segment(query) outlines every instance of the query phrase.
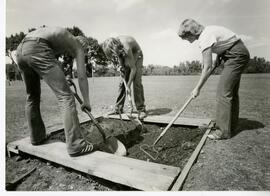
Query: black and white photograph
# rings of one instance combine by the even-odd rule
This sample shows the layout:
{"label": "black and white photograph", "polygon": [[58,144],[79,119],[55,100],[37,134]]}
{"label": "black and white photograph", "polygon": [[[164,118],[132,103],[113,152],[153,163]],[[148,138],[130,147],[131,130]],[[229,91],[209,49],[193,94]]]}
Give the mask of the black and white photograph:
{"label": "black and white photograph", "polygon": [[3,186],[1,191],[6,194],[25,193],[44,193],[65,192],[77,194],[83,193],[90,194],[99,193],[110,194],[178,194],[191,193],[203,195],[214,194],[268,195],[270,190],[270,12],[270,0],[82,0],[6,0],[1,3],[2,14],[1,25],[1,54],[2,122],[1,130],[3,166],[2,170]]}

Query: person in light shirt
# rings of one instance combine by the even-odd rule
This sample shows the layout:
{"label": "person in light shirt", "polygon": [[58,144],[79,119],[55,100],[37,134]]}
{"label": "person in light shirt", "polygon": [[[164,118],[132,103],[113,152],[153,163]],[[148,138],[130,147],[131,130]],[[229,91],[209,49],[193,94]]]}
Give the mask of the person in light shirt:
{"label": "person in light shirt", "polygon": [[[196,40],[198,40],[200,51],[201,49],[203,60],[203,66],[200,78],[197,84],[191,94],[194,99],[199,96],[201,88],[211,74],[214,67],[219,65],[222,60],[224,64],[224,67],[221,73],[220,79],[218,84],[216,98],[217,102],[216,111],[216,127],[215,131],[210,133],[208,137],[215,140],[220,139],[229,139],[237,128],[237,126],[239,115],[239,96],[238,94],[241,76],[250,58],[250,55],[248,50],[241,39],[239,38],[237,34],[226,28],[221,26],[204,26],[192,19],[185,19],[181,24],[178,33],[179,37],[192,43]],[[216,60],[214,65],[212,57],[213,52],[216,54]]]}

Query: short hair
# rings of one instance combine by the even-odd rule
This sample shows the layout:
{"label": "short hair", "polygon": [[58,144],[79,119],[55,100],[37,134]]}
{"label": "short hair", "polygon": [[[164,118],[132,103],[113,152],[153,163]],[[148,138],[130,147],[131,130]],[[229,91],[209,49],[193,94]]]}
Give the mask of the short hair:
{"label": "short hair", "polygon": [[185,19],[181,24],[179,29],[178,32],[178,36],[182,38],[182,39],[190,35],[194,35],[196,36],[200,35],[204,27],[204,26],[200,24],[196,21],[193,19]]}

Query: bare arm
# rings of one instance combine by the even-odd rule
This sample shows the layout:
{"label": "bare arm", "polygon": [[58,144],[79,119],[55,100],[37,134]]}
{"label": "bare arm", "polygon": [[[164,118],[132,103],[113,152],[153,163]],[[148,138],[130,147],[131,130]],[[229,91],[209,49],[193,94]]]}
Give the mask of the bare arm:
{"label": "bare arm", "polygon": [[78,80],[80,89],[83,99],[83,107],[85,107],[91,110],[89,96],[89,89],[87,77],[86,73],[85,62],[85,56],[84,51],[82,47],[78,42],[73,35],[68,32],[66,32],[65,35],[65,41],[67,49],[67,50],[71,51],[69,52],[75,56],[73,56],[76,60],[77,69],[78,75]]}
{"label": "bare arm", "polygon": [[211,73],[212,69],[212,52],[211,48],[207,48],[209,49],[204,50],[202,54],[203,56],[203,68],[200,79],[199,80],[196,86],[192,92],[192,94],[193,98],[197,97],[199,94],[202,87],[209,77]]}
{"label": "bare arm", "polygon": [[89,91],[89,87],[86,73],[86,69],[84,64],[85,64],[84,52],[82,48],[79,48],[76,54],[76,62],[77,66],[78,80],[81,93],[84,101],[84,105],[87,107],[90,107]]}

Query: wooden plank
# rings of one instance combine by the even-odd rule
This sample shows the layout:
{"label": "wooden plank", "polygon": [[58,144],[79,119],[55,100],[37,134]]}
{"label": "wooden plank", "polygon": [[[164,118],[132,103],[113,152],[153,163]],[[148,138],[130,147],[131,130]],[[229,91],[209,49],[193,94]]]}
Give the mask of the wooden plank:
{"label": "wooden plank", "polygon": [[62,165],[95,176],[106,179],[110,181],[129,186],[140,190],[153,191],[164,191],[169,189],[172,183],[180,173],[180,168],[149,162],[139,160],[126,157],[122,157],[111,154],[98,151],[87,155],[73,158],[67,154],[65,142],[53,142],[38,146],[34,146],[30,144],[30,138],[24,138],[24,139],[13,142],[9,144],[9,147],[17,148],[18,150]]}
{"label": "wooden plank", "polygon": [[[64,128],[63,123],[56,123],[58,124],[51,125],[47,127],[46,126],[46,130],[48,133],[52,133],[57,132],[63,130],[64,130]],[[88,118],[90,117],[81,117],[80,122],[80,124],[85,123],[90,121],[92,120]],[[102,117],[104,116],[100,115],[95,117],[96,119],[100,118],[104,118]]]}
{"label": "wooden plank", "polygon": [[[188,118],[180,117],[172,124],[177,125],[195,126],[200,126],[209,125],[209,124],[211,121],[211,119],[190,118]],[[155,116],[149,116],[144,119],[143,122],[154,123],[168,124],[171,120],[172,120],[173,116],[161,115],[157,116],[157,115]],[[120,119],[119,115],[108,115],[107,118],[116,119]],[[127,114],[122,114],[122,119],[125,120],[129,120],[129,118],[127,116]]]}
{"label": "wooden plank", "polygon": [[207,136],[211,130],[211,128],[208,128],[202,138],[194,151],[188,161],[181,173],[173,185],[171,189],[171,191],[177,191],[182,189],[182,186],[191,168],[194,163],[194,162],[199,154],[201,149],[203,146],[207,138]]}

